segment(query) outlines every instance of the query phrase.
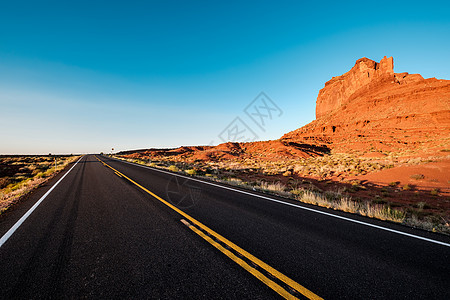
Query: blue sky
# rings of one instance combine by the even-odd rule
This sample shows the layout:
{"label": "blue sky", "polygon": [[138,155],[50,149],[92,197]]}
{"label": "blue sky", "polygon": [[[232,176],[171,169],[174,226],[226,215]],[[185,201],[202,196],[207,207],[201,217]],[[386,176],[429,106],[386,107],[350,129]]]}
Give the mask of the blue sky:
{"label": "blue sky", "polygon": [[[109,152],[113,146],[116,150],[215,144],[222,142],[218,136],[237,116],[255,132],[259,140],[274,139],[313,120],[317,94],[326,81],[349,70],[357,59],[365,56],[378,61],[385,55],[394,56],[395,72],[421,73],[424,77],[450,78],[450,5],[446,2],[379,1],[365,2],[239,1],[95,1],[3,1],[0,5],[0,154],[43,153],[76,153]],[[267,122],[263,132],[245,113],[244,109],[261,92],[265,92],[284,113]]]}

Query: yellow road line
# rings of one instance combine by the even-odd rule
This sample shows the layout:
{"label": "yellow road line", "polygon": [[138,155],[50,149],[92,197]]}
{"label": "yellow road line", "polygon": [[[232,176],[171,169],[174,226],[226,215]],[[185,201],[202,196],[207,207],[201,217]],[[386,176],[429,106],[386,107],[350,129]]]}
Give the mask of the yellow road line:
{"label": "yellow road line", "polygon": [[[170,203],[160,197],[125,175],[102,161],[97,157],[95,158],[114,171],[118,173],[123,177],[131,182],[149,194],[187,219],[214,237],[239,253],[266,271],[303,295],[309,299],[323,299],[298,283],[288,277],[262,261],[251,254],[230,241],[205,225]],[[258,279],[260,278],[256,276]],[[288,295],[292,296],[291,294]]]}
{"label": "yellow road line", "polygon": [[187,226],[194,232],[216,248],[227,256],[247,271],[264,283],[286,299],[299,299],[294,296],[288,292],[282,287],[276,283],[265,276],[260,272],[246,263],[245,261],[238,257],[230,251],[224,248],[223,246],[216,242],[197,228],[191,225],[192,226]]}

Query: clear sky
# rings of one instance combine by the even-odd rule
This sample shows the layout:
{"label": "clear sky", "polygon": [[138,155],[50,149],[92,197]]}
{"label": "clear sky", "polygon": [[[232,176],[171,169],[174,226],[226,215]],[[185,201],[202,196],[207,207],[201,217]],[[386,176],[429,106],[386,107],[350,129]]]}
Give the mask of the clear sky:
{"label": "clear sky", "polygon": [[[87,153],[156,147],[217,144],[222,142],[220,135],[237,116],[253,131],[259,140],[274,139],[315,119],[315,99],[326,81],[349,70],[359,58],[364,56],[378,61],[385,55],[394,57],[395,72],[421,73],[425,77],[450,78],[450,6],[448,1],[372,1],[216,1],[65,1],[0,1],[0,154],[45,153]],[[266,122],[264,128],[258,127],[243,110],[263,91],[282,112]]]}

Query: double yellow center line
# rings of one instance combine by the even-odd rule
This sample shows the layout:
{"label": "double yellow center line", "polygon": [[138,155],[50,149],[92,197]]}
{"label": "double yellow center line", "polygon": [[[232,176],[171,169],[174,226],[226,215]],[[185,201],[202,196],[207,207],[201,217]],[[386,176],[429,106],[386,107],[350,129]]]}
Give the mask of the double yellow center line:
{"label": "double yellow center line", "polygon": [[103,165],[113,170],[115,174],[126,179],[185,218],[182,222],[194,232],[246,270],[286,299],[297,299],[296,294],[300,294],[309,299],[323,299],[280,272],[270,266],[238,246],[197,220],[175,206],[160,197],[141,185],[96,157]]}

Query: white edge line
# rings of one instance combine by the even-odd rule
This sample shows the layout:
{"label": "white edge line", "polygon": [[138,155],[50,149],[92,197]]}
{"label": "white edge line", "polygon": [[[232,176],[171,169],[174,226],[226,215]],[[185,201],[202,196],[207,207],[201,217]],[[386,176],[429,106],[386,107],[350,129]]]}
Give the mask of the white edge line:
{"label": "white edge line", "polygon": [[175,173],[162,170],[143,165],[133,163],[126,161],[113,158],[117,161],[122,162],[133,165],[164,173],[181,177],[194,181],[233,191],[275,202],[286,205],[306,210],[317,213],[348,221],[367,226],[402,235],[426,241],[445,246],[450,247],[450,244],[436,240],[431,239],[416,235],[385,227],[373,224],[368,223],[361,221],[330,213],[322,211],[283,201],[260,195],[221,185],[209,182]]}
{"label": "white edge line", "polygon": [[31,214],[40,204],[52,191],[65,177],[78,163],[83,157],[81,157],[60,179],[35,203],[14,225],[1,237],[0,242],[0,248],[6,242],[21,225]]}

